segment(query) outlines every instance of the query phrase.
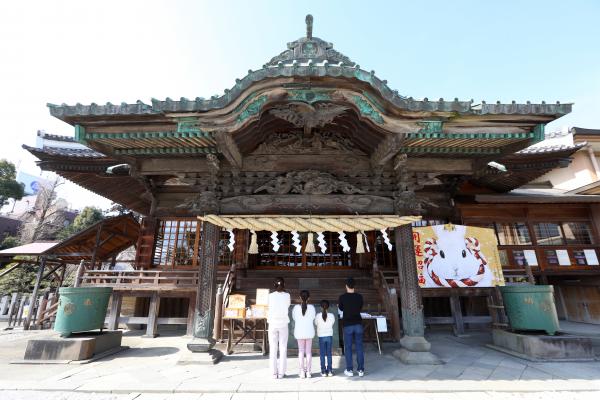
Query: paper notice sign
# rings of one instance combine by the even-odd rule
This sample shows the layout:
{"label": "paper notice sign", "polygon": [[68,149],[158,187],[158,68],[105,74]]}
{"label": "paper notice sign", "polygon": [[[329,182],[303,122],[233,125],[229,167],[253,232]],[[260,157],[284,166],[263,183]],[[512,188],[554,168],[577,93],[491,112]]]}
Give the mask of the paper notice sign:
{"label": "paper notice sign", "polygon": [[260,289],[260,288],[256,290],[256,300],[255,304],[258,305],[262,305],[267,306],[268,304],[269,293],[269,289]]}
{"label": "paper notice sign", "polygon": [[600,265],[596,252],[594,249],[584,249],[585,258],[586,258],[587,265]]}
{"label": "paper notice sign", "polygon": [[524,250],[524,255],[528,265],[531,266],[538,266],[538,262],[535,250]]}
{"label": "paper notice sign", "polygon": [[378,317],[376,318],[377,330],[379,332],[386,332],[388,331],[387,326],[387,322],[385,317]]}
{"label": "paper notice sign", "polygon": [[559,262],[559,265],[564,266],[570,266],[571,264],[570,258],[567,250],[556,250],[556,254]]}

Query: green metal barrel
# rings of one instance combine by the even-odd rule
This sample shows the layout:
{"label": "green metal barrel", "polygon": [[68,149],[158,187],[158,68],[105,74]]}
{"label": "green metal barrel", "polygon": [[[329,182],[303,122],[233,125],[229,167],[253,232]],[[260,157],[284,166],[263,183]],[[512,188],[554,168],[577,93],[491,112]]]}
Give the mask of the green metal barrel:
{"label": "green metal barrel", "polygon": [[504,286],[500,288],[503,298],[506,313],[509,319],[511,326],[514,330],[541,330],[545,331],[550,335],[554,335],[559,329],[559,323],[554,300],[553,292],[553,286],[549,285],[517,285],[513,286]]}
{"label": "green metal barrel", "polygon": [[106,287],[81,287],[73,288],[69,287],[59,288],[59,303],[54,328],[62,336],[67,336],[74,332],[80,332],[103,328],[109,300],[112,293],[112,288]]}

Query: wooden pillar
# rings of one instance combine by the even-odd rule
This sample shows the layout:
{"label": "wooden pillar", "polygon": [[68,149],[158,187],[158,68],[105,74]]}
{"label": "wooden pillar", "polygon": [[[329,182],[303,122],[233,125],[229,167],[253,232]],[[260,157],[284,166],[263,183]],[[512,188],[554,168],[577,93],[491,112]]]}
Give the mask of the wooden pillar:
{"label": "wooden pillar", "polygon": [[83,258],[80,262],[76,272],[75,281],[74,279],[73,287],[79,287],[81,284],[81,280],[85,270],[84,262]]}
{"label": "wooden pillar", "polygon": [[398,273],[400,280],[400,290],[402,321],[402,325],[405,336],[413,336],[422,337],[424,334],[424,325],[423,306],[421,292],[418,283],[418,278],[416,261],[414,251],[411,225],[406,224],[396,228],[395,231],[395,240],[397,260]]}
{"label": "wooden pillar", "polygon": [[217,284],[218,248],[220,237],[220,228],[213,224],[207,222],[203,222],[202,229],[201,258],[199,268],[199,280],[194,315],[195,313],[193,334],[194,338],[187,346],[190,351],[197,352],[210,353],[211,357],[211,362],[216,362],[222,357],[222,353],[213,350],[215,342],[213,335],[214,314],[216,297]]}
{"label": "wooden pillar", "polygon": [[108,331],[113,331],[118,329],[119,317],[120,317],[122,301],[122,294],[118,292],[113,292],[112,296],[108,322],[107,327]]}
{"label": "wooden pillar", "polygon": [[196,299],[196,295],[195,294],[189,297],[188,307],[187,324],[186,331],[186,335],[190,336],[193,335],[194,322],[195,308]]}
{"label": "wooden pillar", "polygon": [[12,322],[15,311],[15,309],[17,302],[18,297],[18,293],[12,293],[8,310],[8,326],[10,327]]}
{"label": "wooden pillar", "polygon": [[153,338],[157,336],[157,321],[159,310],[160,302],[160,298],[157,291],[152,294],[150,302],[148,316],[146,334],[142,337],[149,337]]}
{"label": "wooden pillar", "polygon": [[29,312],[24,322],[24,330],[28,330],[31,320],[33,314],[35,309],[35,304],[37,299],[37,295],[40,287],[46,263],[46,257],[42,256],[40,261],[40,265],[39,265],[35,284],[31,298]]}
{"label": "wooden pillar", "polygon": [[100,224],[97,229],[94,247],[93,250],[91,261],[91,267],[90,267],[93,271],[95,268],[96,260],[97,256],[97,252],[101,236],[102,229],[103,227],[103,223],[100,223]]}
{"label": "wooden pillar", "polygon": [[221,331],[222,317],[223,309],[222,311],[223,299],[223,286],[220,284],[218,284],[215,302],[215,313],[213,329],[213,337],[216,341],[221,339],[220,335]]}
{"label": "wooden pillar", "polygon": [[431,345],[424,337],[424,319],[422,297],[418,281],[417,267],[414,252],[412,229],[411,225],[406,224],[394,229],[398,271],[400,282],[400,293],[402,317],[402,324],[404,336],[400,339],[401,349],[395,350],[393,354],[403,362],[409,364],[440,364],[441,362],[437,357],[430,353]]}
{"label": "wooden pillar", "polygon": [[460,301],[460,297],[456,294],[452,294],[449,299],[450,303],[451,312],[454,319],[454,324],[453,329],[456,336],[464,335],[465,331],[461,305]]}

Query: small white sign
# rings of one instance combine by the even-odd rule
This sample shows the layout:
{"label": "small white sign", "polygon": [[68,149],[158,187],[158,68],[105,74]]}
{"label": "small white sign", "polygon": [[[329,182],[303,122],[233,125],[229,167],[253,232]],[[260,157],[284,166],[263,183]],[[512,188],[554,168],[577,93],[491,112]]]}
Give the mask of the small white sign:
{"label": "small white sign", "polygon": [[596,252],[594,249],[584,249],[585,258],[588,265],[600,265]]}
{"label": "small white sign", "polygon": [[380,332],[388,332],[387,326],[387,322],[385,317],[377,317],[376,319],[377,327],[377,331]]}
{"label": "small white sign", "polygon": [[538,266],[538,262],[535,250],[524,250],[524,255],[528,265],[531,266]]}
{"label": "small white sign", "polygon": [[564,266],[570,266],[571,264],[570,258],[567,250],[556,250],[557,258],[558,256],[559,265]]}

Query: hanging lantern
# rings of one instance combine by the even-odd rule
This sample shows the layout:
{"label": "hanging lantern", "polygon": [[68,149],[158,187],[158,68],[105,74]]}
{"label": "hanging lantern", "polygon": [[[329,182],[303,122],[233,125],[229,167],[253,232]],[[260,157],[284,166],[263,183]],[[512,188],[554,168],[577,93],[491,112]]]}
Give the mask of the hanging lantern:
{"label": "hanging lantern", "polygon": [[309,232],[307,237],[307,241],[305,249],[305,253],[315,253],[316,251],[313,238],[313,233],[311,232]]}
{"label": "hanging lantern", "polygon": [[322,254],[325,254],[327,249],[326,243],[324,237],[323,232],[317,232],[317,236],[318,246],[320,247]]}
{"label": "hanging lantern", "polygon": [[278,237],[278,235],[276,231],[271,231],[271,242],[273,247],[273,251],[278,252],[278,251],[280,247]]}
{"label": "hanging lantern", "polygon": [[365,250],[363,244],[363,238],[361,233],[359,231],[356,235],[357,244],[356,247],[356,252],[357,254],[361,254],[365,253]]}
{"label": "hanging lantern", "polygon": [[251,238],[250,247],[248,251],[249,254],[258,254],[257,234],[256,233],[254,230],[251,230]]}

